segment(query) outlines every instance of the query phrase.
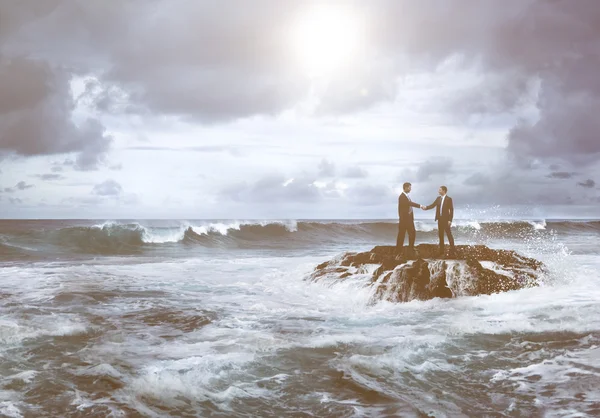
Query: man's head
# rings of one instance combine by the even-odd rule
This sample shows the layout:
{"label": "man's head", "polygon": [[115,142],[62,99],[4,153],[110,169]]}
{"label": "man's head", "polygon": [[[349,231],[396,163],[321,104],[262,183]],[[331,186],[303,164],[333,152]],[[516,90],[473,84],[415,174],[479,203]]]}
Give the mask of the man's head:
{"label": "man's head", "polygon": [[411,189],[411,183],[407,182],[403,184],[403,191],[406,193],[410,193]]}
{"label": "man's head", "polygon": [[445,196],[447,193],[447,187],[442,185],[442,187],[441,185],[438,191],[440,196]]}

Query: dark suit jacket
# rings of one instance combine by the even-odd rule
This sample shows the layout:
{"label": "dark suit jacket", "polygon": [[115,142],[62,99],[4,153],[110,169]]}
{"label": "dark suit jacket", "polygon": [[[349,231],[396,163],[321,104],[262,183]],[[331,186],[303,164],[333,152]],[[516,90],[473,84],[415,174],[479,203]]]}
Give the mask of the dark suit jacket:
{"label": "dark suit jacket", "polygon": [[401,193],[398,200],[398,214],[400,222],[405,222],[414,219],[414,215],[410,215],[410,207],[420,208],[419,203],[411,202],[405,194]]}
{"label": "dark suit jacket", "polygon": [[436,221],[440,220],[445,221],[452,221],[454,212],[453,203],[452,198],[446,195],[444,200],[443,207],[441,207],[441,203],[442,197],[438,196],[436,200],[430,205],[426,207],[426,211],[431,209],[436,208],[436,214],[435,219]]}

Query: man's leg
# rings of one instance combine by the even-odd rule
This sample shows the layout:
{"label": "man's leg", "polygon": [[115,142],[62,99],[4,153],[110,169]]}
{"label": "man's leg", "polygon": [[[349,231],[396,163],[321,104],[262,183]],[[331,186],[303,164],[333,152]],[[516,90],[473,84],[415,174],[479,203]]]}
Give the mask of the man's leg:
{"label": "man's leg", "polygon": [[447,222],[440,220],[438,220],[438,224],[439,244],[439,248],[440,254],[444,254],[445,248],[444,239],[444,235],[445,229],[446,231],[445,224],[447,227]]}
{"label": "man's leg", "polygon": [[448,237],[450,248],[451,251],[454,251],[454,241],[451,229],[451,227],[448,222],[446,222],[445,229],[446,234]]}
{"label": "man's leg", "polygon": [[414,250],[414,245],[416,237],[416,231],[414,223],[414,220],[410,220],[408,226],[407,224],[407,228],[409,239],[409,247]]}
{"label": "man's leg", "polygon": [[405,239],[406,231],[406,223],[403,222],[399,222],[398,227],[398,231],[396,247],[398,254],[402,254],[403,248],[403,244]]}

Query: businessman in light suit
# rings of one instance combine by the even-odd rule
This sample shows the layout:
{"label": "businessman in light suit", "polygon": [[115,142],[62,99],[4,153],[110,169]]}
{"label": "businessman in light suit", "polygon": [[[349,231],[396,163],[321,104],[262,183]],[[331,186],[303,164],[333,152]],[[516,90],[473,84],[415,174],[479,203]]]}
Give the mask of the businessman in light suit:
{"label": "businessman in light suit", "polygon": [[444,246],[444,234],[447,235],[450,247],[450,253],[453,254],[455,250],[451,228],[454,212],[453,201],[451,197],[447,195],[447,186],[440,186],[438,191],[439,195],[431,205],[427,206],[422,206],[421,209],[428,210],[436,208],[436,214],[435,219],[438,223],[440,255],[445,255]]}

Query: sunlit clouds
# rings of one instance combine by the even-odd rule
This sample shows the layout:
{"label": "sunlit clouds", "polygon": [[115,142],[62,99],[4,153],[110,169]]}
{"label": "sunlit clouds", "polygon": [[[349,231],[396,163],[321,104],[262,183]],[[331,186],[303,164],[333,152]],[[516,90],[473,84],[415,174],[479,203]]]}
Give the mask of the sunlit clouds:
{"label": "sunlit clouds", "polygon": [[176,0],[109,2],[98,0],[25,0],[0,4],[0,217],[22,217],[331,218],[346,217],[395,218],[395,196],[404,180],[412,182],[415,200],[431,201],[441,183],[447,185],[458,211],[497,208],[522,207],[537,215],[565,214],[564,208],[592,214],[600,200],[600,81],[599,27],[600,7],[597,1],[553,2],[538,0],[420,0],[329,1],[233,0],[227,2]]}

